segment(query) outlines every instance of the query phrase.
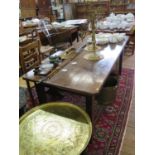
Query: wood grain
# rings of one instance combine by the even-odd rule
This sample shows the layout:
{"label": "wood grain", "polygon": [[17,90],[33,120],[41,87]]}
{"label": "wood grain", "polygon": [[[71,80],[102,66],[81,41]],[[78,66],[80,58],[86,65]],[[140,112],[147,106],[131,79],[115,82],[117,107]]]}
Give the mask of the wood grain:
{"label": "wood grain", "polygon": [[122,44],[118,45],[108,45],[102,48],[103,49],[97,53],[105,57],[99,61],[89,61],[84,59],[83,56],[89,52],[83,50],[79,55],[63,68],[56,74],[52,78],[45,81],[44,82],[44,83],[61,88],[67,90],[69,90],[82,93],[91,94],[98,94],[102,86],[106,80],[111,71],[113,67],[123,50],[128,40],[127,36],[125,40]]}

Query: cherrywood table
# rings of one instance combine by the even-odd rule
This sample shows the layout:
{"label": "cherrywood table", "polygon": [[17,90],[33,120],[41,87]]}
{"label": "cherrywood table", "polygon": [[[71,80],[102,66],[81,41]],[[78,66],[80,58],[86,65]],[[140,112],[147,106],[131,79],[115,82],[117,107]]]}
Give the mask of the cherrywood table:
{"label": "cherrywood table", "polygon": [[126,36],[124,41],[122,43],[116,44],[110,44],[103,46],[101,50],[98,53],[104,57],[104,58],[98,61],[89,61],[83,58],[85,54],[88,54],[89,52],[84,50],[83,48],[79,49],[77,54],[73,59],[69,60],[66,61],[68,61],[65,65],[59,66],[59,69],[54,75],[46,77],[36,76],[34,75],[33,71],[29,71],[28,73],[24,75],[24,78],[27,82],[32,81],[36,83],[36,88],[40,104],[41,103],[46,103],[46,96],[44,91],[44,87],[50,87],[55,88],[59,90],[63,90],[78,94],[86,97],[86,111],[89,115],[91,119],[93,119],[92,114],[92,106],[95,99],[96,94],[97,94],[101,91],[102,87],[107,79],[112,70],[113,67],[118,60],[119,62],[119,74],[121,74],[122,67],[123,51],[130,37]]}
{"label": "cherrywood table", "polygon": [[[53,29],[49,29],[49,34],[50,32],[52,35],[52,32],[55,36],[59,34],[59,32],[66,31],[68,31],[68,35],[72,36],[70,38],[70,42],[72,45],[72,42],[76,39],[78,43],[79,39],[78,32],[78,27],[74,26],[72,27],[65,27]],[[42,30],[38,29],[38,31],[42,44],[45,45],[49,44],[48,40]]]}

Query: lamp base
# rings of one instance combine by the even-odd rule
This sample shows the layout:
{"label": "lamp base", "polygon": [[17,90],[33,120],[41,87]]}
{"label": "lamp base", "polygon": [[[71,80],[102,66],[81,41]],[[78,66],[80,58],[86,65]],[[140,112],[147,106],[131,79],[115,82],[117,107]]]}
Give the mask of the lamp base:
{"label": "lamp base", "polygon": [[[88,44],[84,49],[84,50],[92,52],[91,51],[93,52],[94,51],[93,46],[93,44]],[[96,45],[95,47],[95,51],[101,50],[101,47]]]}
{"label": "lamp base", "polygon": [[84,54],[84,59],[92,61],[96,61],[104,58],[104,57],[96,54],[96,52],[92,52],[94,53],[89,53],[85,55]]}

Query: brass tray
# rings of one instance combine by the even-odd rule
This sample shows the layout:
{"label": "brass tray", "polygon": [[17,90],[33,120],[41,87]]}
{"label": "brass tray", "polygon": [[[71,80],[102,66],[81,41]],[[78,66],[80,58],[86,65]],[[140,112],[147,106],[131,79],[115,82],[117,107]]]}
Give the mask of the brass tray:
{"label": "brass tray", "polygon": [[76,53],[76,49],[71,47],[72,48],[70,48],[66,50],[65,51],[60,57],[62,58],[60,59],[72,59],[74,57],[76,57],[74,56],[78,53]]}
{"label": "brass tray", "polygon": [[88,144],[91,137],[92,131],[92,124],[89,117],[86,112],[79,107],[75,105],[69,103],[63,102],[53,102],[45,104],[36,107],[32,109],[23,115],[20,119],[19,124],[19,129],[20,145],[19,147],[20,151],[20,155],[80,155],[85,148]]}

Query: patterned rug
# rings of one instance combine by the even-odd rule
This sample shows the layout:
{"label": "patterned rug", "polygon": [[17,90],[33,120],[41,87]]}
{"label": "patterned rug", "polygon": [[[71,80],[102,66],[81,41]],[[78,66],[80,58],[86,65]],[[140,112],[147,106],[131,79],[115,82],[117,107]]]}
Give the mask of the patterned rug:
{"label": "patterned rug", "polygon": [[[93,134],[92,144],[89,144],[87,148],[87,154],[90,155],[118,155],[119,150],[121,143],[127,119],[129,109],[131,100],[134,81],[134,71],[129,69],[123,69],[122,74],[120,78],[115,100],[112,104],[104,106],[105,105],[100,105],[96,103],[93,106],[93,114],[94,118],[95,126]],[[76,103],[83,108],[85,107],[85,98],[69,93],[64,93],[65,96],[63,100],[67,102]]]}
{"label": "patterned rug", "polygon": [[[88,155],[118,155],[126,123],[129,109],[131,100],[133,87],[134,83],[134,70],[128,69],[124,69],[123,68],[121,77],[120,77],[115,100],[112,104],[107,105],[103,105],[95,103],[94,102],[93,109],[93,113],[94,121],[95,125],[92,137],[92,143],[88,145],[86,151]],[[80,107],[85,108],[85,98],[81,96],[73,94],[72,93],[62,92],[64,96],[64,98],[58,101],[63,101],[68,102],[79,105]],[[29,98],[28,101],[30,102]]]}

